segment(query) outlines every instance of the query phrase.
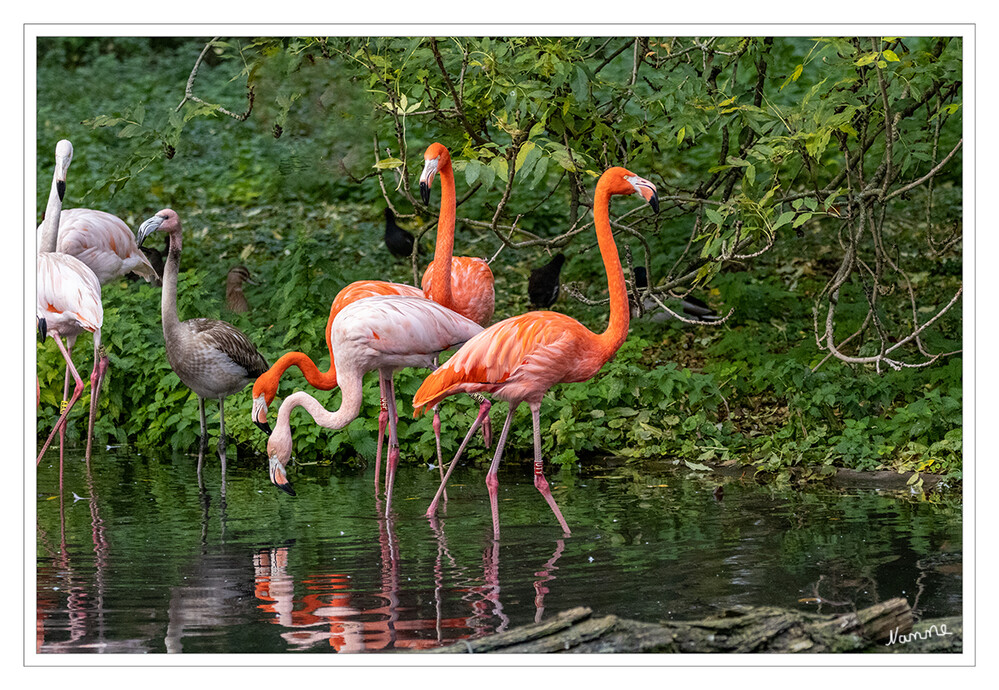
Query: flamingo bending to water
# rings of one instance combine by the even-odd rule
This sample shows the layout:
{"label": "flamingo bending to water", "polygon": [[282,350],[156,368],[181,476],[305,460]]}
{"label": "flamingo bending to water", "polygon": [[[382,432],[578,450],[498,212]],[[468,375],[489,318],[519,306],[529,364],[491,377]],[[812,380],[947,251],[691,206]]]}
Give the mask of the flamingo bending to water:
{"label": "flamingo bending to water", "polygon": [[[67,140],[60,140],[56,147],[56,166],[41,233],[40,252],[37,257],[36,315],[42,340],[48,335],[55,340],[67,364],[67,374],[64,385],[63,399],[67,396],[69,376],[73,377],[75,384],[74,392],[41,449],[35,464],[42,459],[57,430],[60,436],[60,478],[63,460],[62,448],[68,414],[82,393],[84,385],[71,359],[71,351],[78,335],[84,331],[93,332],[94,346],[94,367],[91,374],[91,397],[85,458],[90,460],[93,430],[100,386],[108,366],[108,359],[101,347],[101,330],[103,319],[100,282],[92,270],[80,260],[70,255],[56,252],[59,236],[62,200],[65,193],[67,175],[73,152],[72,144]],[[66,338],[67,344],[63,344],[62,338]]]}
{"label": "flamingo bending to water", "polygon": [[[557,312],[530,312],[498,322],[470,340],[442,366],[427,377],[415,395],[413,403],[417,413],[451,395],[462,392],[490,393],[496,398],[509,401],[509,409],[486,480],[490,498],[495,539],[499,538],[497,470],[515,411],[521,402],[527,402],[531,410],[534,435],[534,483],[551,508],[565,533],[570,531],[553,497],[543,473],[539,416],[542,397],[555,383],[579,382],[591,379],[616,352],[627,336],[630,316],[627,290],[609,219],[609,202],[612,195],[639,194],[658,212],[658,199],[655,185],[623,168],[613,167],[603,173],[597,184],[593,207],[594,221],[599,247],[607,275],[610,298],[610,319],[607,328],[600,334],[593,333],[576,320]],[[463,441],[427,513],[429,518],[435,514],[438,501],[452,470],[481,419],[480,414]]]}
{"label": "flamingo bending to water", "polygon": [[389,511],[395,472],[399,456],[396,408],[393,375],[397,369],[409,367],[432,367],[440,352],[457,347],[483,330],[478,324],[432,301],[419,297],[386,295],[371,297],[349,304],[338,313],[331,326],[331,343],[339,385],[342,395],[340,408],[334,412],[327,411],[312,395],[300,391],[288,396],[280,406],[275,428],[267,443],[271,482],[294,496],[285,471],[292,449],[290,414],[295,407],[303,406],[318,424],[331,429],[341,429],[358,416],[362,400],[362,377],[366,372],[378,370],[382,400],[386,401],[389,433],[389,453],[386,477],[386,516]]}
{"label": "flamingo bending to water", "polygon": [[161,305],[161,315],[167,358],[172,368],[182,382],[196,393],[199,402],[201,445],[202,450],[207,446],[207,434],[204,399],[213,398],[219,401],[220,425],[218,452],[224,468],[225,461],[226,439],[224,420],[224,398],[238,392],[268,369],[265,359],[245,334],[224,321],[202,318],[179,321],[177,309],[177,284],[182,246],[182,230],[178,215],[172,209],[165,209],[142,223],[138,235],[139,246],[154,231],[166,232],[170,238],[168,256],[164,269]]}

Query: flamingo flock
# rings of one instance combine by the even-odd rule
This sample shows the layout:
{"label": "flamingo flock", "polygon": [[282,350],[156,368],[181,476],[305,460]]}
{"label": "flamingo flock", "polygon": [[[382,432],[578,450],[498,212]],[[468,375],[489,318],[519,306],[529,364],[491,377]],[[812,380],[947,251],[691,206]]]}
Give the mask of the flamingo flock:
{"label": "flamingo flock", "polygon": [[[270,482],[294,496],[286,468],[293,454],[292,410],[302,406],[316,424],[337,431],[361,414],[363,375],[377,371],[381,399],[375,469],[377,496],[384,437],[388,432],[388,455],[385,474],[385,515],[389,515],[400,452],[394,373],[405,368],[432,369],[412,399],[415,416],[432,409],[441,484],[425,515],[434,518],[453,470],[480,427],[487,447],[491,443],[489,398],[508,402],[508,410],[485,481],[491,507],[494,539],[499,540],[498,471],[517,407],[526,401],[532,416],[534,448],[534,483],[566,536],[572,534],[544,476],[540,421],[541,398],[555,384],[588,381],[617,351],[628,335],[630,311],[627,287],[610,224],[610,197],[636,194],[658,211],[656,185],[620,166],[607,169],[597,181],[593,204],[593,220],[610,296],[609,325],[598,334],[558,311],[532,311],[491,324],[495,308],[494,275],[485,259],[454,255],[456,206],[454,169],[448,148],[435,142],[426,149],[419,184],[423,204],[429,204],[434,181],[439,177],[441,192],[434,254],[418,287],[374,279],[354,282],[341,289],[332,302],[325,333],[329,365],[324,372],[305,352],[286,352],[270,364],[246,335],[225,321],[201,318],[180,321],[177,305],[177,282],[183,241],[180,219],[175,211],[166,208],[143,222],[135,236],[125,222],[103,211],[61,208],[73,146],[65,139],[56,146],[56,167],[45,217],[39,229],[37,327],[41,339],[54,338],[67,364],[64,399],[71,376],[77,385],[38,455],[39,462],[57,431],[63,440],[68,414],[85,387],[71,359],[72,344],[83,330],[94,334],[94,361],[87,452],[88,461],[100,386],[109,363],[101,345],[101,285],[131,271],[157,284],[161,278],[139,248],[155,231],[168,235],[168,254],[162,269],[161,315],[166,357],[178,378],[198,396],[202,454],[207,444],[205,399],[218,399],[220,432],[217,449],[224,471],[226,459],[224,400],[252,383],[251,420],[269,436],[266,445]],[[479,402],[479,410],[446,470],[441,454],[439,404],[459,393],[469,394]],[[305,390],[292,393],[283,399],[271,430],[267,413],[276,396],[283,373],[297,366],[311,387],[321,390],[341,389],[340,407],[330,411]],[[545,276],[532,277],[532,303],[549,307],[558,295],[558,274],[565,257],[558,255]],[[227,291],[228,310],[238,313],[249,308],[241,287],[251,274],[241,265],[230,270]],[[399,228],[387,209],[385,245],[395,255],[412,254],[412,237]],[[441,353],[456,351],[443,365],[438,365]]]}

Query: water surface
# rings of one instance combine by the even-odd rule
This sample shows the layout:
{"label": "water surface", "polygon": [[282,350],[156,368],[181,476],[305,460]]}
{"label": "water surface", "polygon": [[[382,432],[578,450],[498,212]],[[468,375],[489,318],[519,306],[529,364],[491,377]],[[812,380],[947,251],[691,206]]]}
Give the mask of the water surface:
{"label": "water surface", "polygon": [[494,541],[483,467],[456,468],[444,514],[435,524],[422,517],[438,485],[437,470],[400,466],[391,516],[385,519],[383,498],[374,493],[374,471],[302,466],[290,472],[298,497],[286,496],[270,484],[263,459],[229,459],[224,488],[217,457],[206,459],[201,489],[192,456],[152,457],[116,450],[96,455],[88,469],[79,452],[68,451],[63,494],[59,495],[57,453],[50,451],[37,473],[37,650],[41,652],[178,653],[358,652],[421,649],[483,636],[550,617],[575,605],[642,621],[698,619],[735,605],[772,605],[818,613],[845,612],[898,596],[908,599],[918,619],[962,614],[961,510],[958,498],[930,500],[895,492],[817,487],[779,489],[738,477],[708,476],[662,463],[641,469],[626,465],[587,466],[548,472],[553,492],[573,533],[565,538],[532,481],[530,462],[506,459],[500,473],[500,541]]}

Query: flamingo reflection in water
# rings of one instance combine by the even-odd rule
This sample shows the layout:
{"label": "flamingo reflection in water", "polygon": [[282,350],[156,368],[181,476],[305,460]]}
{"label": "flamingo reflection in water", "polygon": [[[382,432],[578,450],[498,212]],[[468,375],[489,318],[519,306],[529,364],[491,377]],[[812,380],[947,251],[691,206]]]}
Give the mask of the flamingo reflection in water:
{"label": "flamingo reflection in water", "polygon": [[[373,594],[358,589],[359,583],[345,572],[310,575],[301,580],[297,597],[295,579],[288,569],[291,546],[285,545],[260,549],[253,557],[255,577],[254,594],[260,602],[258,609],[273,616],[273,622],[286,629],[280,634],[294,651],[328,645],[338,652],[356,652],[395,649],[429,649],[506,630],[510,625],[510,619],[503,609],[499,576],[499,541],[492,540],[483,550],[480,575],[459,563],[449,550],[445,533],[436,520],[432,522],[438,548],[433,571],[435,609],[433,617],[408,619],[404,614],[420,609],[403,603],[409,593],[401,588],[399,545],[392,519],[378,517],[381,591]],[[541,622],[549,583],[555,579],[556,564],[564,549],[564,540],[559,539],[553,554],[535,575],[535,622]],[[447,580],[457,583],[450,591],[460,593],[469,615],[444,617]],[[369,608],[364,604],[374,598],[381,604]],[[381,517],[382,506],[375,507]]]}

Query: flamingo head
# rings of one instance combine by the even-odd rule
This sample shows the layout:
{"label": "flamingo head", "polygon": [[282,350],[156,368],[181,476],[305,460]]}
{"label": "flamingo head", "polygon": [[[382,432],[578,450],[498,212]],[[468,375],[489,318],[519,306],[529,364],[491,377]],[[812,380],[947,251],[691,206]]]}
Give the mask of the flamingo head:
{"label": "flamingo head", "polygon": [[429,203],[430,197],[430,191],[434,177],[439,170],[443,170],[451,165],[451,161],[449,151],[441,144],[435,142],[428,147],[424,156],[425,163],[420,178],[420,187],[421,197],[424,204]]}
{"label": "flamingo head", "polygon": [[55,169],[55,178],[58,195],[60,200],[64,199],[66,188],[66,182],[68,171],[73,155],[73,146],[69,140],[63,139],[58,142],[56,146],[55,155],[56,164]]}
{"label": "flamingo head", "polygon": [[290,495],[295,496],[296,494],[287,478],[286,466],[290,459],[292,447],[292,442],[290,426],[280,426],[271,434],[267,444],[267,450],[269,461],[269,469],[270,479],[273,484]]}
{"label": "flamingo head", "polygon": [[600,181],[606,180],[610,185],[610,194],[627,195],[637,193],[652,207],[654,212],[658,213],[659,207],[657,189],[653,183],[623,168],[613,167],[604,172]]}
{"label": "flamingo head", "polygon": [[180,225],[178,215],[171,209],[164,209],[141,224],[136,235],[137,245],[141,248],[144,241],[149,235],[156,231],[171,233],[179,230]]}

